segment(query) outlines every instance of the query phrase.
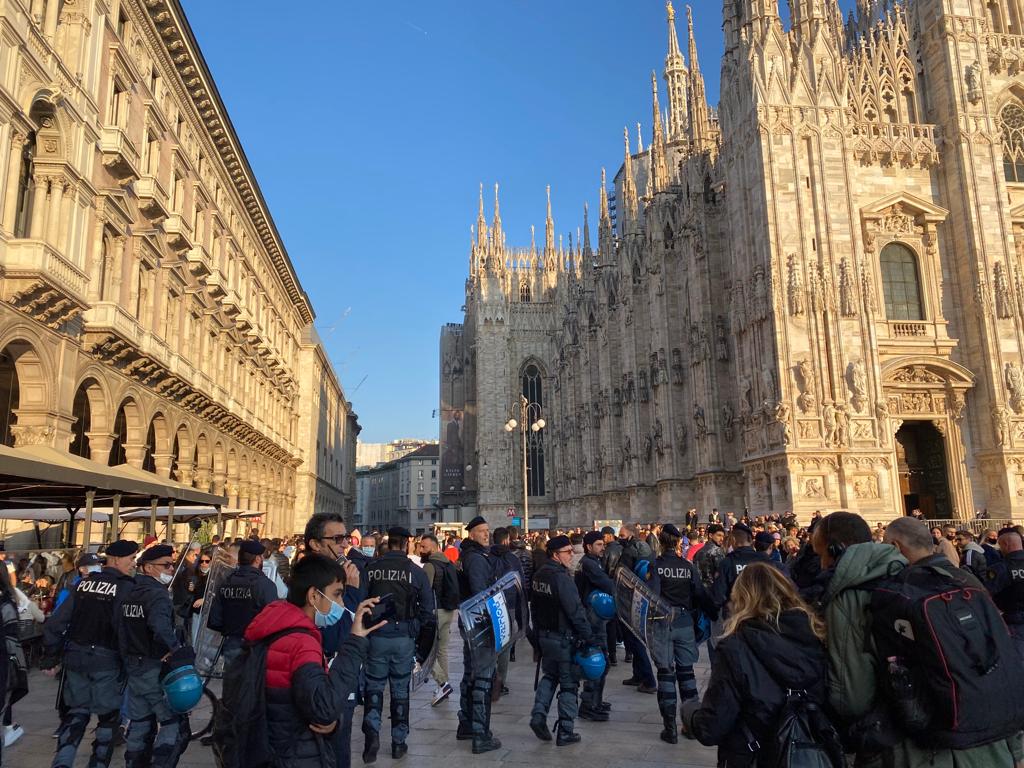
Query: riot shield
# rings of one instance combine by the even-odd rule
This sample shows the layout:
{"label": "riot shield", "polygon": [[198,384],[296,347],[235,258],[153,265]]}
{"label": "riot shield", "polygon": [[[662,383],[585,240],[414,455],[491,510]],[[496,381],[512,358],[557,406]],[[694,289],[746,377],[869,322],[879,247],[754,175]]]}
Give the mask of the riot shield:
{"label": "riot shield", "polygon": [[214,597],[225,579],[235,570],[236,566],[234,559],[225,548],[217,548],[214,552],[203,598],[203,604],[200,612],[196,619],[199,627],[194,645],[196,658],[195,667],[200,677],[207,678],[213,675],[219,657],[222,641],[222,637],[220,633],[208,627],[208,620]]}
{"label": "riot shield", "polygon": [[615,600],[618,617],[625,626],[635,635],[648,651],[655,666],[663,668],[672,666],[671,626],[675,618],[676,610],[653,592],[650,588],[633,573],[626,568],[619,568],[616,574],[616,589]]}
{"label": "riot shield", "polygon": [[411,691],[415,691],[429,679],[437,657],[439,644],[437,640],[437,625],[435,622],[434,629],[433,642],[429,652],[423,662],[420,662],[418,658],[414,658],[414,668],[412,673],[410,685]]}
{"label": "riot shield", "polygon": [[513,572],[504,575],[488,588],[459,604],[459,615],[464,638],[468,645],[475,669],[484,669],[496,663],[497,657],[503,650],[525,635],[524,616],[526,606],[522,582],[518,573]]}

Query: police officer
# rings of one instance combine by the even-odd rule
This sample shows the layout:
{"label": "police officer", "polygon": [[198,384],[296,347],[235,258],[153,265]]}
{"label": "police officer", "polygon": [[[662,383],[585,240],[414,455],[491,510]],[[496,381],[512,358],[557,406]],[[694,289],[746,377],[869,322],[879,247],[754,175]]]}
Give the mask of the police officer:
{"label": "police officer", "polygon": [[119,723],[124,676],[118,645],[116,626],[121,602],[134,585],[131,575],[138,543],[121,540],[110,545],[106,552],[106,566],[85,576],[44,625],[44,644],[47,655],[40,666],[45,670],[55,669],[63,653],[64,678],[62,716],[53,768],[72,768],[77,750],[93,713],[98,716],[90,768],[107,768],[112,755],[114,735]]}
{"label": "police officer", "polygon": [[[472,752],[478,754],[499,749],[502,743],[490,732],[491,695],[495,672],[495,664],[476,669],[460,616],[459,626],[463,639],[464,674],[460,686],[460,705],[457,740],[473,739]],[[476,516],[467,525],[468,536],[461,545],[459,560],[460,599],[464,601],[485,590],[495,582],[497,570],[493,556],[488,548],[490,541],[490,528],[482,516]]]}
{"label": "police officer", "polygon": [[407,753],[406,739],[409,731],[409,711],[410,679],[414,666],[417,638],[421,629],[433,636],[435,629],[435,601],[431,584],[423,570],[411,562],[407,555],[411,533],[403,527],[393,527],[388,530],[387,551],[366,566],[367,593],[369,598],[381,598],[390,594],[395,610],[388,618],[387,625],[372,634],[365,666],[365,705],[362,729],[365,736],[363,763],[373,763],[377,756],[382,715],[384,687],[390,681],[390,699],[392,758],[398,760]]}
{"label": "police officer", "polygon": [[[656,693],[656,680],[648,652],[643,644],[628,630],[622,633],[622,637],[628,660],[631,654],[633,673],[631,677],[622,681],[624,685],[636,686],[639,692],[650,694]],[[617,566],[633,572],[638,561],[645,560],[653,563],[655,555],[652,549],[643,538],[639,538],[637,526],[632,523],[622,523],[620,530],[620,539],[622,543],[622,551]]]}
{"label": "police officer", "polygon": [[[608,620],[599,617],[590,606],[589,599],[592,592],[599,591],[615,596],[615,584],[603,568],[602,561],[605,551],[605,541],[601,532],[589,531],[583,538],[584,554],[575,577],[577,588],[591,626],[594,645],[607,655],[608,651],[607,634]],[[610,703],[603,701],[603,694],[607,673],[607,667],[605,673],[598,681],[585,680],[579,715],[581,719],[601,722],[609,720]]]}
{"label": "police officer", "polygon": [[126,740],[125,768],[174,768],[190,737],[186,718],[170,709],[161,685],[161,668],[164,661],[187,656],[187,648],[183,649],[174,630],[172,601],[168,588],[173,580],[174,566],[171,546],[157,545],[146,549],[138,559],[136,580],[122,602],[118,636],[120,650],[128,677],[126,715],[131,720]]}
{"label": "police officer", "polygon": [[765,562],[771,564],[770,558],[764,553],[755,551],[752,545],[753,541],[753,534],[750,528],[742,523],[737,523],[732,528],[730,533],[733,549],[721,560],[711,592],[711,599],[720,611],[724,610],[731,596],[733,586],[743,568],[753,562]]}
{"label": "police officer", "polygon": [[244,632],[252,620],[265,606],[277,599],[277,590],[274,584],[262,571],[264,549],[260,541],[244,540],[239,545],[237,568],[224,580],[217,590],[211,606],[207,624],[209,628],[221,633],[223,637],[222,654],[226,667],[231,666],[242,653]]}
{"label": "police officer", "polygon": [[[605,549],[602,564],[605,571],[609,576],[613,576],[614,572],[622,553],[622,544],[616,537],[614,528],[606,526],[600,530],[605,544]],[[607,623],[607,635],[606,640],[608,652],[608,661],[610,666],[615,666],[617,662],[617,647],[620,640],[622,629],[619,619],[615,618]]]}
{"label": "police officer", "polygon": [[576,648],[591,644],[592,636],[591,627],[569,570],[574,549],[568,536],[560,535],[549,540],[546,548],[549,559],[533,575],[531,606],[535,636],[542,655],[541,664],[542,676],[537,687],[530,725],[536,736],[543,741],[550,741],[553,737],[547,725],[547,716],[558,687],[558,718],[556,722],[556,745],[561,746],[578,743],[582,737],[573,731],[577,710],[578,671],[573,659]]}
{"label": "police officer", "polygon": [[698,649],[695,636],[695,621],[701,609],[714,619],[718,612],[703,585],[698,568],[681,556],[679,549],[682,535],[673,524],[665,524],[658,535],[663,555],[659,556],[652,571],[651,588],[678,611],[672,626],[670,635],[673,657],[669,666],[659,667],[657,671],[658,689],[657,698],[664,726],[659,738],[668,743],[677,744],[676,708],[677,704],[676,684],[683,702],[698,698],[698,692],[693,666],[698,661]]}
{"label": "police officer", "polygon": [[998,546],[1003,559],[990,565],[987,571],[985,582],[998,608],[1002,611],[1004,620],[1020,656],[1024,661],[1024,542],[1016,529],[1008,527],[1001,530],[998,536]]}

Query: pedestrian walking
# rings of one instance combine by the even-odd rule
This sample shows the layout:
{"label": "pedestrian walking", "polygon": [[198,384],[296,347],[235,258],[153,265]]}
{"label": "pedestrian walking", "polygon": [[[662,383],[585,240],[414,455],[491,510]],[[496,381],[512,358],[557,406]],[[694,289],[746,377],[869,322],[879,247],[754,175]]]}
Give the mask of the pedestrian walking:
{"label": "pedestrian walking", "polygon": [[425,534],[420,539],[418,547],[423,568],[435,594],[436,640],[437,650],[432,675],[437,684],[432,701],[432,706],[436,706],[453,693],[449,680],[448,649],[452,623],[455,617],[459,602],[458,572],[455,567],[441,551],[438,539],[432,534]]}

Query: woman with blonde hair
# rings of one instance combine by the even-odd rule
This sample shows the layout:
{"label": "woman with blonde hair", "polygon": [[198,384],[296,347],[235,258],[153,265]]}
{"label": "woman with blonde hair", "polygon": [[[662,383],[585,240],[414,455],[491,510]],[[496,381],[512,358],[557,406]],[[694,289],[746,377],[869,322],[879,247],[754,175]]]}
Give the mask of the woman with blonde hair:
{"label": "woman with blonde hair", "polygon": [[[753,563],[744,568],[734,586],[730,603],[731,614],[725,624],[723,636],[716,647],[716,656],[709,685],[702,702],[693,701],[683,705],[683,732],[707,746],[718,746],[718,768],[741,768],[768,765],[772,758],[769,747],[774,743],[776,722],[790,691],[804,691],[809,700],[821,706],[825,703],[827,661],[824,640],[824,626],[798,594],[793,584],[775,567],[766,563]],[[751,745],[760,745],[763,749],[751,751]]]}

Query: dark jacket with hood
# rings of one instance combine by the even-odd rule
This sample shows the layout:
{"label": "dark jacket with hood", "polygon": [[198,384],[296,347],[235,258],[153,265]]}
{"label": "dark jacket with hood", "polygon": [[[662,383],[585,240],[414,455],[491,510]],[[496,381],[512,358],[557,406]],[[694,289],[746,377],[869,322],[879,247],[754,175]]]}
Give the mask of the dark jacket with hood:
{"label": "dark jacket with hood", "polygon": [[317,736],[309,728],[309,724],[327,725],[337,721],[350,694],[357,690],[359,669],[366,656],[368,645],[367,638],[348,635],[328,672],[326,667],[319,630],[300,608],[282,599],[272,603],[262,610],[246,629],[245,640],[255,643],[276,632],[293,627],[303,630],[276,639],[268,649],[266,665],[266,689],[267,725],[270,744],[280,764],[296,768],[321,768],[335,763],[330,737]]}
{"label": "dark jacket with hood", "polygon": [[683,705],[683,722],[687,731],[705,746],[718,746],[718,766],[732,768],[759,765],[757,755],[747,748],[748,738],[743,726],[764,746],[773,743],[775,724],[787,696],[783,686],[807,691],[808,695],[823,706],[826,699],[827,658],[824,646],[812,632],[807,614],[791,609],[780,616],[780,632],[762,621],[751,620],[743,623],[738,631],[721,640],[716,649],[717,656],[708,688],[701,703],[694,702]]}

